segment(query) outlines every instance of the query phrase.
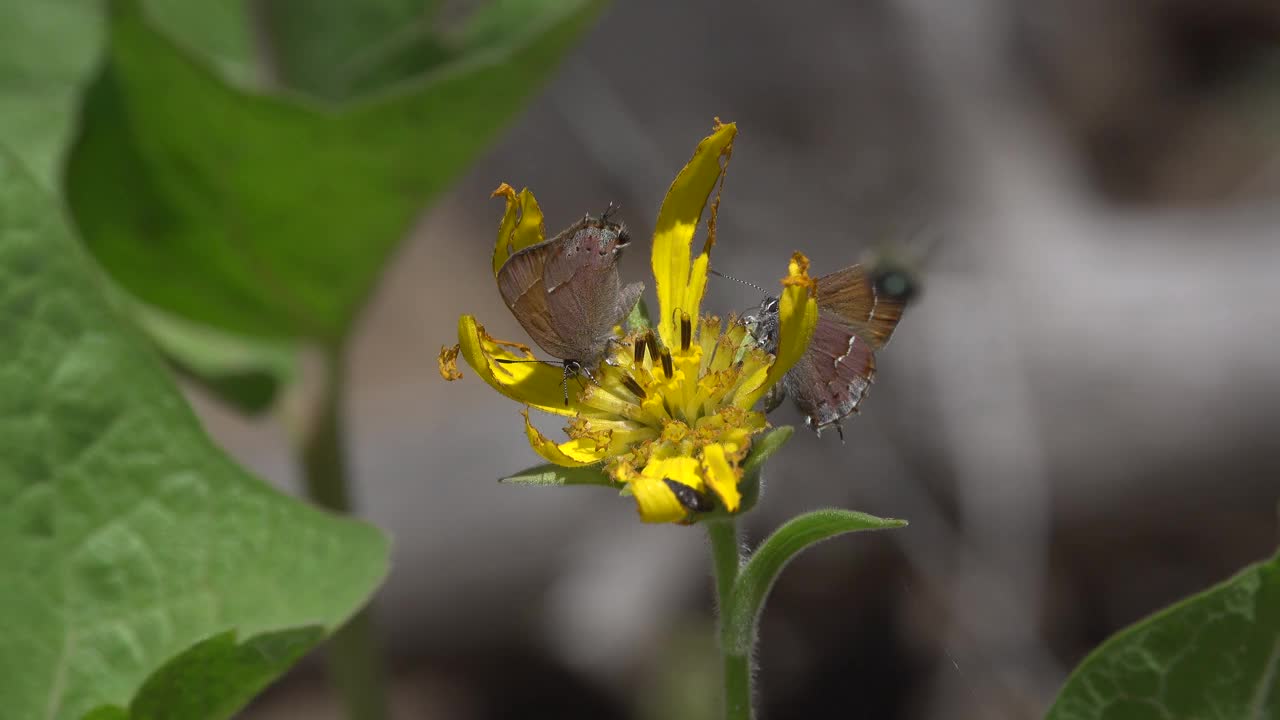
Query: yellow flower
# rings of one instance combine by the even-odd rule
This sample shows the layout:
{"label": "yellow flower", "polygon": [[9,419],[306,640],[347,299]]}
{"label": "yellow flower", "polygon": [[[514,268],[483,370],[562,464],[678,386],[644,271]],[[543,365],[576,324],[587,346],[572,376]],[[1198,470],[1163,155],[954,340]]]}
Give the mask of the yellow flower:
{"label": "yellow flower", "polygon": [[[573,416],[565,430],[570,440],[558,443],[546,438],[524,415],[526,435],[533,449],[550,463],[568,467],[599,465],[612,483],[634,497],[645,522],[686,522],[697,512],[719,507],[732,514],[741,508],[742,464],[756,435],[768,427],[763,413],[752,408],[804,353],[818,317],[813,282],[807,274],[808,262],[799,252],[792,256],[780,295],[780,339],[776,357],[757,347],[743,323],[700,314],[714,236],[720,193],[737,126],[717,123],[713,133],[701,141],[689,163],[678,174],[661,206],[652,241],[652,264],[659,306],[657,329],[633,329],[612,345],[608,357],[586,378],[572,383],[569,403],[563,402],[562,369],[553,364],[502,361],[533,358],[527,346],[495,340],[469,315],[459,319],[459,346],[441,349],[440,372],[447,380],[460,377],[455,361],[458,354],[493,388],[512,399],[547,412]],[[543,241],[542,215],[532,194],[503,184],[496,192],[508,202],[494,256],[495,275],[510,252]],[[700,253],[691,258],[692,240],[713,191],[707,236]]]}

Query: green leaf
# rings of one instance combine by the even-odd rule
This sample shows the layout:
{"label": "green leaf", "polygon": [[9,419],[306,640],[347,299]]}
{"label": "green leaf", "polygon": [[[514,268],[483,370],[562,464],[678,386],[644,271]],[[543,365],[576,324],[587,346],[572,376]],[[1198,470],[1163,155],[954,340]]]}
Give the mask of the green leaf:
{"label": "green leaf", "polygon": [[367,0],[360,2],[345,0],[274,0],[261,5],[263,19],[269,35],[273,61],[281,82],[286,86],[325,100],[343,101],[413,77],[455,58],[461,52],[438,34],[432,21],[435,2],[420,0]]}
{"label": "green leaf", "polygon": [[223,719],[231,716],[325,637],[324,628],[310,627],[258,635],[238,645],[232,632],[223,633],[195,645],[163,666],[147,679],[127,710],[116,706],[100,707],[86,716],[86,720]]}
{"label": "green leaf", "polygon": [[1118,633],[1094,651],[1073,671],[1048,714],[1049,720],[1163,720],[1167,718],[1238,718],[1242,720],[1280,719],[1280,553],[1268,561],[1252,565],[1229,580],[1158,613]]}
{"label": "green leaf", "polygon": [[[258,81],[258,66],[248,5],[256,0],[224,0],[220,2],[202,2],[198,0],[140,0],[157,27],[189,51],[196,53],[212,62],[224,77],[241,84],[251,85]],[[276,1],[262,3],[269,6]],[[93,6],[100,3],[84,3]]]}
{"label": "green leaf", "polygon": [[[0,109],[0,140],[17,153],[46,190],[58,188],[65,155],[74,135],[82,94],[94,75],[105,45],[104,3],[96,0],[18,0],[0,3]],[[234,78],[249,78],[253,72],[252,44],[243,2],[193,2],[189,0],[146,0],[146,7],[155,14],[158,24],[188,46],[215,60],[219,68]]]}
{"label": "green leaf", "polygon": [[781,571],[799,552],[817,543],[844,533],[902,527],[908,524],[903,520],[879,518],[859,512],[835,509],[825,509],[811,512],[797,517],[786,523],[765,540],[743,566],[735,582],[728,607],[724,610],[730,630],[727,636],[731,644],[727,651],[731,655],[741,655],[750,652],[754,642],[756,622],[769,592]]}
{"label": "green leaf", "polygon": [[77,718],[102,705],[128,706],[146,679],[175,656],[214,635],[232,630],[244,637],[311,626],[335,627],[365,602],[387,571],[387,540],[375,528],[311,508],[272,489],[237,466],[207,438],[148,343],[111,302],[90,262],[70,235],[58,207],[12,155],[0,151],[0,338],[0,493],[0,693],[6,718]]}
{"label": "green leaf", "polygon": [[55,190],[66,149],[74,132],[75,117],[82,90],[91,77],[103,46],[103,32],[100,8],[95,3],[82,0],[41,0],[37,2],[0,2],[0,109],[0,140],[15,149],[46,190]]}
{"label": "green leaf", "polygon": [[500,482],[510,484],[548,486],[577,485],[590,485],[613,486],[613,482],[603,472],[600,465],[568,468],[552,464],[545,464],[529,468],[514,475],[500,479]]}
{"label": "green leaf", "polygon": [[264,97],[234,87],[154,30],[135,0],[113,1],[110,62],[86,100],[83,128],[67,168],[68,202],[91,250],[119,283],[144,302],[198,322],[243,335],[339,342],[376,283],[381,269],[419,212],[463,172],[523,105],[594,16],[601,3],[587,0],[507,0],[502,5],[511,21],[496,27],[489,13],[475,20],[466,55],[398,92],[333,113],[287,98]]}
{"label": "green leaf", "polygon": [[157,345],[172,367],[181,375],[200,382],[224,402],[246,414],[258,414],[271,408],[280,390],[291,383],[297,375],[297,350],[293,345],[245,338],[198,325],[134,302],[133,315],[135,320]]}

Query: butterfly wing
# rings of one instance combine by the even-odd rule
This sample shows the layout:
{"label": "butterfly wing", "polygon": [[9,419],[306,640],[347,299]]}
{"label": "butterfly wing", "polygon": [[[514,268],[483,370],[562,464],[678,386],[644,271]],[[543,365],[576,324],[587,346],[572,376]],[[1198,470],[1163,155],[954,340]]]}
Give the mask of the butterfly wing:
{"label": "butterfly wing", "polygon": [[500,293],[513,315],[538,346],[554,357],[561,359],[576,359],[573,345],[560,335],[549,306],[544,274],[546,260],[553,248],[553,240],[527,247],[510,256],[500,269],[497,278]]}
{"label": "butterfly wing", "polygon": [[901,318],[907,297],[880,291],[868,272],[860,265],[853,265],[816,279],[818,308],[835,315],[855,333],[870,344],[873,350],[882,348],[886,345]]}
{"label": "butterfly wing", "polygon": [[549,253],[543,277],[547,290],[547,301],[551,326],[564,341],[572,354],[567,357],[591,364],[603,355],[614,328],[620,323],[630,309],[630,304],[623,308],[628,294],[633,300],[639,296],[630,285],[623,293],[617,269],[618,253],[614,251],[619,235],[616,229],[589,219],[572,227],[554,239],[557,243]]}
{"label": "butterfly wing", "polygon": [[806,416],[806,423],[817,432],[836,424],[857,410],[872,383],[875,373],[874,348],[849,326],[828,312],[820,312],[811,342],[806,352],[784,378],[783,385],[786,392]]}

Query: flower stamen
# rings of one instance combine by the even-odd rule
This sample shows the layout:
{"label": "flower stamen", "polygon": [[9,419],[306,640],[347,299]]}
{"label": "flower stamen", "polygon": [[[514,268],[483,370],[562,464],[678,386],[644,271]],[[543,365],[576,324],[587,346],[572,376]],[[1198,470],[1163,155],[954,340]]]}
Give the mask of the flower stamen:
{"label": "flower stamen", "polygon": [[[642,400],[647,397],[647,393],[631,374],[625,374],[622,379],[623,385],[634,394],[637,398]],[[643,345],[638,345],[639,348],[643,348]]]}

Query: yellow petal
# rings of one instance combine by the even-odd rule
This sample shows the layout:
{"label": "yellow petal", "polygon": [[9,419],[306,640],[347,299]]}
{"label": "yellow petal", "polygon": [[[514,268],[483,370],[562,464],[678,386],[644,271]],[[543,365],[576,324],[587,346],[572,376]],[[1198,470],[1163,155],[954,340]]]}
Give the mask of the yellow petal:
{"label": "yellow petal", "polygon": [[636,500],[639,513],[643,522],[650,523],[679,522],[687,518],[688,512],[679,501],[669,486],[662,479],[640,476],[631,481],[628,486]]}
{"label": "yellow petal", "polygon": [[697,459],[682,454],[664,458],[651,460],[642,471],[641,476],[659,480],[670,479],[700,491],[704,488],[704,484],[701,473],[701,466]]}
{"label": "yellow petal", "polygon": [[718,443],[706,445],[703,449],[702,464],[707,484],[711,490],[718,495],[726,509],[730,512],[736,512],[740,504],[741,496],[738,488],[739,474],[728,461],[724,447]]}
{"label": "yellow petal", "polygon": [[556,365],[538,362],[503,363],[498,360],[532,360],[533,355],[529,348],[521,344],[496,340],[487,334],[484,329],[472,316],[464,315],[459,320],[459,348],[468,365],[495,390],[512,399],[547,412],[564,415],[573,415],[583,409],[578,400],[579,393],[574,379],[570,379],[569,405],[564,402],[563,369]]}
{"label": "yellow petal", "polygon": [[491,197],[503,196],[506,201],[506,208],[499,229],[493,257],[493,270],[495,277],[509,256],[519,250],[543,241],[545,233],[542,213],[533,195],[526,187],[517,194],[511,185],[503,183],[492,193]]}
{"label": "yellow petal", "polygon": [[530,422],[528,411],[526,408],[523,412],[526,434],[532,448],[547,461],[564,467],[577,467],[595,464],[602,461],[608,455],[608,446],[601,447],[591,438],[580,438],[557,444],[547,438]]}
{"label": "yellow petal", "polygon": [[791,257],[788,276],[782,280],[783,288],[779,305],[779,342],[774,361],[769,367],[763,382],[748,391],[739,393],[734,402],[740,407],[750,407],[771,387],[778,382],[803,355],[807,349],[817,321],[816,284],[808,275],[809,262],[805,256],[797,252]]}
{"label": "yellow petal", "polygon": [[[718,180],[722,178],[736,132],[736,124],[717,124],[712,134],[700,142],[689,162],[676,177],[663,202],[654,230],[652,253],[652,264],[660,309],[658,327],[660,336],[669,348],[678,344],[677,318],[682,310],[696,319],[706,279],[705,266],[699,278],[691,277],[691,243],[708,199]],[[709,242],[702,255],[709,254]]]}

